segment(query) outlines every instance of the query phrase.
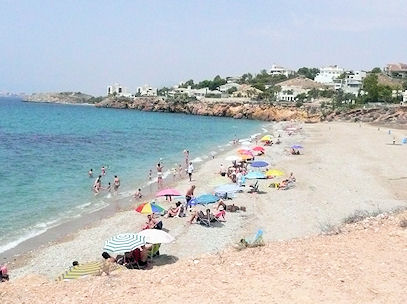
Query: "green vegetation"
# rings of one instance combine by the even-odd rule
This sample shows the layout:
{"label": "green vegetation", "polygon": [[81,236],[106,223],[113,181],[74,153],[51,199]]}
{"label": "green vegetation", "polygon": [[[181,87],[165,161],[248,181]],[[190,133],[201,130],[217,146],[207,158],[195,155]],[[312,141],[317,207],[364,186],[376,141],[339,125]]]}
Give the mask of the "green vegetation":
{"label": "green vegetation", "polygon": [[105,97],[101,96],[97,97],[92,97],[86,102],[92,104],[96,104],[102,101]]}
{"label": "green vegetation", "polygon": [[380,73],[383,71],[378,67],[376,67],[372,69],[371,72],[372,73]]}
{"label": "green vegetation", "polygon": [[301,76],[301,75],[307,78],[314,80],[316,75],[321,71],[317,68],[313,68],[303,67],[297,71],[297,74]]}

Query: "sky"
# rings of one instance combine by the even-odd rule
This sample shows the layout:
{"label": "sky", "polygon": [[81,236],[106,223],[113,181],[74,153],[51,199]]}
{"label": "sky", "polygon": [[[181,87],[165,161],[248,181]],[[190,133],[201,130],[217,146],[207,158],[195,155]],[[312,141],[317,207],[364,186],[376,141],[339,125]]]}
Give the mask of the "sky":
{"label": "sky", "polygon": [[404,0],[297,0],[197,1],[193,0],[131,1],[114,0],[30,1],[0,0],[0,91],[19,92],[79,91],[96,95],[105,95],[107,85],[117,82],[133,90],[142,85],[149,84],[155,87],[170,86],[189,79],[200,80],[211,78],[219,74],[224,77],[240,75],[246,72],[256,73],[263,69],[269,69],[273,63],[294,69],[304,66],[315,67],[336,64],[348,69],[370,69],[376,66],[382,67],[391,62],[407,62],[407,8]]}

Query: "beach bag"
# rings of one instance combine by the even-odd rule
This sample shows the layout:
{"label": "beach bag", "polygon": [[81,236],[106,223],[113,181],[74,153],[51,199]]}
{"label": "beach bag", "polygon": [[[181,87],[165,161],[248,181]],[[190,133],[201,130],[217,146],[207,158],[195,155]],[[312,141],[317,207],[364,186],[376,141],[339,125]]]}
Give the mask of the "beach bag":
{"label": "beach bag", "polygon": [[154,227],[154,229],[162,230],[163,226],[163,225],[162,221],[159,221]]}

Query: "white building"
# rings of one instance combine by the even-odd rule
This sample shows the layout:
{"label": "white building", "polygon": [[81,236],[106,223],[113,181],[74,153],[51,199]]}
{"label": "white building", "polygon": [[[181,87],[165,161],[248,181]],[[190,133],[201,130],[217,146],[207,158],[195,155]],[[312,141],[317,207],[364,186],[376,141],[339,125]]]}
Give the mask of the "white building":
{"label": "white building", "polygon": [[233,88],[236,88],[238,90],[241,86],[240,84],[233,82],[229,82],[231,83],[227,83],[223,85],[219,86],[219,88],[218,88],[220,92],[224,93],[228,93],[229,90]]}
{"label": "white building", "polygon": [[298,77],[281,82],[275,85],[281,87],[280,91],[276,93],[276,97],[277,101],[295,101],[297,96],[302,93],[306,94],[312,89],[324,89],[325,87],[324,85],[317,83],[310,79],[302,77]]}
{"label": "white building", "polygon": [[337,66],[338,65],[332,65],[334,66],[329,66],[320,68],[320,73],[317,74],[314,80],[316,82],[329,85],[334,85],[334,80],[338,78],[343,72],[344,74],[344,69]]}
{"label": "white building", "polygon": [[280,66],[273,64],[270,69],[269,74],[275,76],[279,75],[283,75],[287,77],[287,78],[295,73],[293,70],[287,69],[281,66]]}
{"label": "white building", "polygon": [[123,86],[118,83],[115,83],[115,84],[108,86],[107,87],[107,95],[114,95],[124,97],[133,97],[134,95],[129,92],[128,88]]}
{"label": "white building", "polygon": [[145,86],[139,87],[137,89],[136,94],[139,96],[157,96],[157,92],[158,92],[157,88],[152,88],[152,87],[148,85],[143,85]]}
{"label": "white building", "polygon": [[169,96],[182,95],[186,95],[189,97],[196,97],[197,99],[201,99],[207,96],[208,95],[217,96],[221,97],[222,93],[221,91],[217,90],[213,90],[213,91],[206,87],[207,88],[196,89],[192,89],[190,85],[186,88],[178,87],[174,87],[173,90],[169,91],[168,94]]}
{"label": "white building", "polygon": [[392,64],[387,64],[387,65],[384,69],[384,71],[388,76],[400,78],[407,78],[407,64],[403,63],[390,63]]}
{"label": "white building", "polygon": [[344,93],[350,93],[356,95],[354,96],[358,96],[360,91],[362,88],[363,84],[363,80],[366,76],[366,72],[362,71],[349,71],[351,72],[346,72],[346,77],[343,79],[336,79],[334,80],[335,90],[337,90],[342,89]]}

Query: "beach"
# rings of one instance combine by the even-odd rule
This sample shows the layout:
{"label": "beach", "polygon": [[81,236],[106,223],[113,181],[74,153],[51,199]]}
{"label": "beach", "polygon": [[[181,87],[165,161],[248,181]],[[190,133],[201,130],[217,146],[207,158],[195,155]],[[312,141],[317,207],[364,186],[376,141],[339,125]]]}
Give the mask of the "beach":
{"label": "beach", "polygon": [[[387,134],[387,129],[352,123],[326,123],[305,125],[297,124],[299,131],[289,137],[282,129],[291,123],[274,124],[272,133],[282,133],[281,144],[266,148],[266,156],[257,158],[266,160],[274,167],[282,170],[287,174],[293,172],[297,180],[295,188],[287,190],[278,190],[268,187],[272,180],[260,180],[260,193],[251,194],[246,191],[237,194],[231,202],[237,206],[246,206],[247,212],[227,213],[226,222],[218,227],[209,228],[196,224],[187,224],[188,218],[177,218],[163,219],[164,226],[177,240],[171,244],[163,245],[161,252],[167,262],[173,262],[205,254],[218,252],[234,244],[242,238],[251,236],[259,229],[263,229],[265,240],[270,241],[309,237],[318,234],[342,223],[344,219],[362,210],[375,214],[406,206],[407,190],[404,170],[401,164],[405,156],[405,146],[392,144],[393,136],[402,139],[403,130],[393,130],[391,135]],[[88,228],[70,235],[61,241],[31,253],[24,266],[17,269],[10,267],[12,277],[19,277],[31,273],[44,275],[53,279],[76,260],[82,263],[100,258],[104,241],[115,234],[140,231],[146,217],[131,210],[119,212],[113,216],[96,222]],[[173,187],[184,193],[192,184],[196,184],[196,194],[209,193],[219,184],[228,183],[227,179],[218,175],[220,163],[227,165],[226,156],[234,155],[240,146],[236,145],[221,155],[216,155],[214,159],[204,162],[194,174],[192,183],[184,179],[175,183]],[[291,155],[288,151],[292,144],[300,144],[304,146],[301,155]],[[171,205],[160,198],[158,203],[167,208]]]}

